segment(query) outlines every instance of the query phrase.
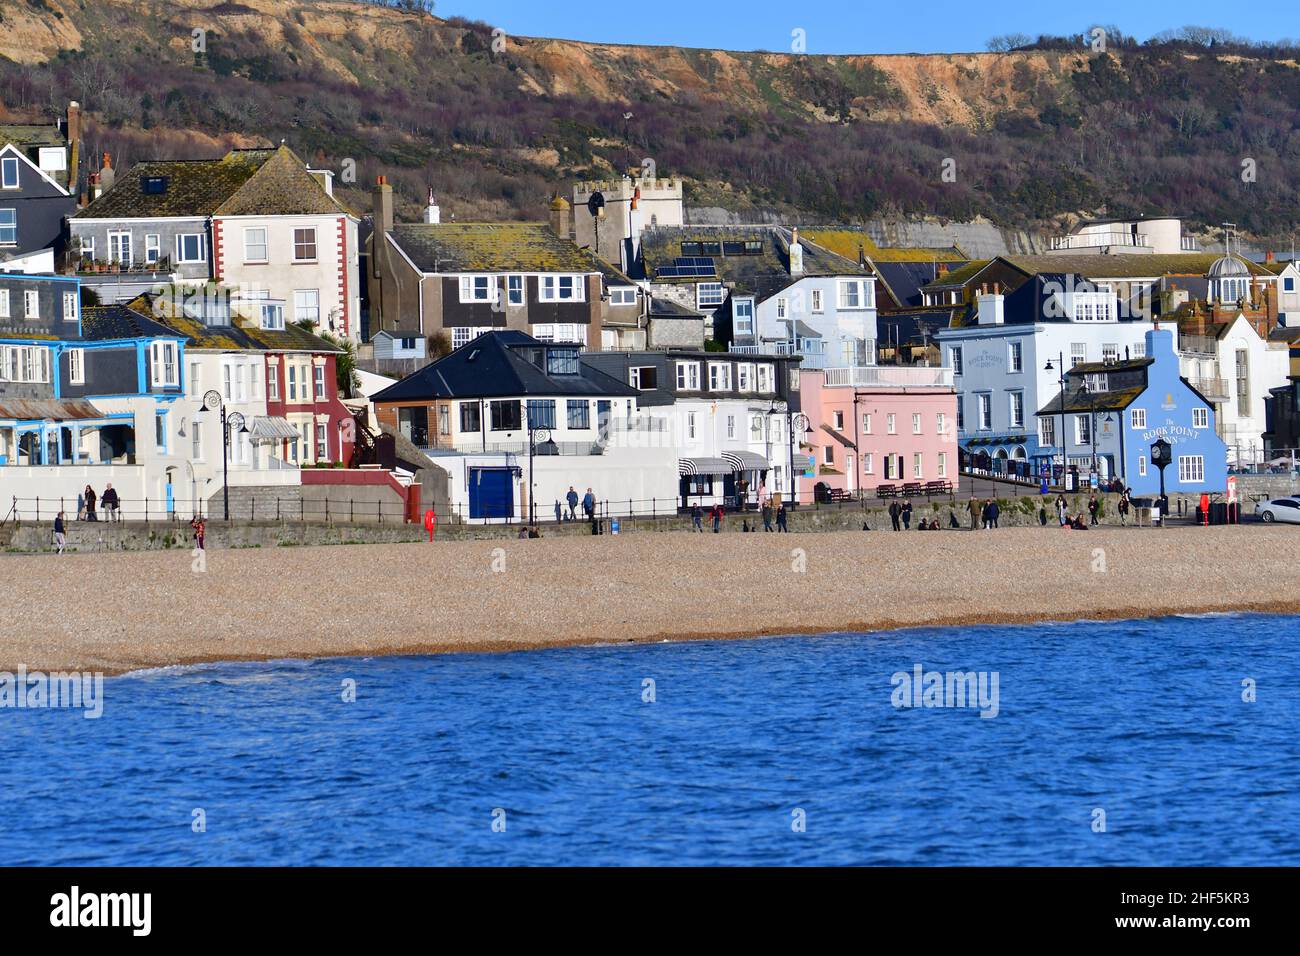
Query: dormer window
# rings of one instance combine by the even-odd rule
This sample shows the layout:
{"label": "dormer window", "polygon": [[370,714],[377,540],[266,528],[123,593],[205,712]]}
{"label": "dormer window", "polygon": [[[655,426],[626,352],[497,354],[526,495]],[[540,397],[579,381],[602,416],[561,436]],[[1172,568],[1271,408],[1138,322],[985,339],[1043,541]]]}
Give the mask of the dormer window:
{"label": "dormer window", "polygon": [[495,277],[488,275],[469,275],[460,277],[460,299],[461,303],[486,302],[495,301],[496,286]]}
{"label": "dormer window", "polygon": [[164,176],[147,176],[142,178],[141,183],[141,189],[144,194],[149,195],[161,195],[167,193],[168,183],[168,178]]}
{"label": "dormer window", "polygon": [[551,375],[580,375],[579,349],[575,348],[552,348],[547,350],[546,363],[546,372]]}
{"label": "dormer window", "polygon": [[9,189],[16,189],[20,187],[19,172],[19,160],[15,157],[4,157],[0,162],[0,188]]}
{"label": "dormer window", "polygon": [[583,277],[579,275],[548,275],[542,277],[540,289],[540,301],[545,302],[579,302],[584,301],[584,290]]}

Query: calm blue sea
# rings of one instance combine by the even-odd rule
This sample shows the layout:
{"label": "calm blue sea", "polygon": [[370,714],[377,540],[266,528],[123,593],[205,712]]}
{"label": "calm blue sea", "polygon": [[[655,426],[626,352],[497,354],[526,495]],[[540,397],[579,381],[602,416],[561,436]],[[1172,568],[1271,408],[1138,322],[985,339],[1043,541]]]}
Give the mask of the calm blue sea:
{"label": "calm blue sea", "polygon": [[[109,678],[103,719],[86,721],[77,711],[0,710],[4,792],[0,805],[0,864],[1297,864],[1300,857],[1300,617],[1233,615],[1144,621],[946,629],[471,655],[214,665]],[[929,669],[998,673],[998,714],[989,720],[970,708],[895,708],[891,675]],[[356,702],[342,700],[344,681],[356,681]],[[1256,681],[1256,701],[1242,700],[1246,678]],[[202,809],[206,832],[194,832],[195,809]],[[1105,812],[1105,832],[1094,832],[1097,809]]]}

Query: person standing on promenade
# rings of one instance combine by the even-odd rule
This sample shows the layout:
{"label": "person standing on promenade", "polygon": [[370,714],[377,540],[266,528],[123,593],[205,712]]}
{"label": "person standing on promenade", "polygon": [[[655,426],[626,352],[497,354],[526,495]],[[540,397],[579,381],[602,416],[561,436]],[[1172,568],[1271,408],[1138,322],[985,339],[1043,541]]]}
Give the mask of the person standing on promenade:
{"label": "person standing on promenade", "polygon": [[205,550],[205,532],[206,528],[204,519],[200,516],[197,516],[192,519],[191,524],[196,547],[200,550]]}
{"label": "person standing on promenade", "polygon": [[1098,516],[1100,504],[1095,493],[1090,496],[1088,507],[1090,518],[1090,524],[1094,526],[1098,525]]}
{"label": "person standing on promenade", "polygon": [[1058,495],[1056,502],[1056,507],[1058,515],[1058,520],[1061,527],[1065,527],[1068,522],[1069,518],[1067,511],[1067,503],[1063,495]]}
{"label": "person standing on promenade", "polygon": [[703,533],[702,522],[703,513],[698,502],[691,506],[690,515],[692,522],[692,531]]}
{"label": "person standing on promenade", "polygon": [[764,532],[773,532],[772,521],[772,508],[770,503],[764,495],[764,488],[760,486],[759,493],[763,498],[761,509],[761,513],[764,530]]}
{"label": "person standing on promenade", "polygon": [[900,512],[900,516],[905,530],[910,530],[910,523],[912,512],[912,506],[910,501],[905,501]]}
{"label": "person standing on promenade", "polygon": [[60,511],[56,516],[53,527],[53,539],[57,554],[62,555],[66,544],[64,517],[64,512]]}
{"label": "person standing on promenade", "polygon": [[989,500],[987,503],[987,510],[986,527],[994,529],[998,529],[998,521],[1000,513],[996,500]]}
{"label": "person standing on promenade", "polygon": [[721,503],[717,503],[713,507],[711,514],[712,518],[712,528],[714,534],[719,533],[723,518],[724,510]]}
{"label": "person standing on promenade", "polygon": [[761,480],[757,492],[757,505],[760,511],[768,504],[768,497],[765,480]]}
{"label": "person standing on promenade", "polygon": [[778,533],[788,533],[787,516],[787,510],[784,502],[782,502],[777,512],[776,518],[777,530]]}
{"label": "person standing on promenade", "polygon": [[586,517],[589,521],[594,519],[595,505],[595,500],[592,488],[589,486],[582,500],[582,503]]}
{"label": "person standing on promenade", "polygon": [[900,516],[901,508],[896,500],[890,504],[888,511],[891,521],[893,531],[901,531]]}
{"label": "person standing on promenade", "polygon": [[980,505],[976,497],[972,493],[968,506],[971,530],[978,530],[980,526],[980,520],[982,513]]}
{"label": "person standing on promenade", "polygon": [[579,497],[573,485],[570,488],[566,496],[566,500],[569,512],[568,516],[569,520],[576,520],[576,508],[579,501]]}
{"label": "person standing on promenade", "polygon": [[96,502],[96,494],[91,486],[87,485],[83,493],[85,505],[85,520],[93,522],[98,520],[95,512]]}
{"label": "person standing on promenade", "polygon": [[108,521],[120,521],[120,500],[117,493],[109,482],[100,500],[101,507],[105,510]]}
{"label": "person standing on promenade", "polygon": [[1126,526],[1126,522],[1130,507],[1130,501],[1129,490],[1126,488],[1122,490],[1120,499],[1118,503],[1118,510],[1122,526]]}
{"label": "person standing on promenade", "polygon": [[1042,527],[1046,527],[1048,520],[1046,510],[1044,504],[1040,504],[1039,515],[1038,515],[1041,528]]}
{"label": "person standing on promenade", "polygon": [[954,511],[950,507],[949,516],[949,525],[950,529],[960,529],[960,524]]}

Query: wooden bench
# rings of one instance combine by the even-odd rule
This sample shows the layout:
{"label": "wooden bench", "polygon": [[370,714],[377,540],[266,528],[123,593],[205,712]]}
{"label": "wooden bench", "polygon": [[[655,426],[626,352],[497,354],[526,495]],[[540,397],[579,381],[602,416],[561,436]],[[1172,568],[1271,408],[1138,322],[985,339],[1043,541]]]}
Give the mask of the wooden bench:
{"label": "wooden bench", "polygon": [[876,491],[876,496],[881,499],[891,497],[896,497],[898,494],[898,487],[892,484],[882,484],[877,486]]}
{"label": "wooden bench", "polygon": [[842,502],[854,500],[854,495],[849,491],[842,489],[829,489],[827,493],[827,500],[831,502]]}
{"label": "wooden bench", "polygon": [[935,494],[948,495],[952,494],[953,486],[951,482],[944,480],[935,480],[926,482],[925,487],[925,492],[927,496]]}
{"label": "wooden bench", "polygon": [[907,482],[902,485],[901,490],[902,497],[914,497],[921,496],[925,494],[924,486],[919,482]]}

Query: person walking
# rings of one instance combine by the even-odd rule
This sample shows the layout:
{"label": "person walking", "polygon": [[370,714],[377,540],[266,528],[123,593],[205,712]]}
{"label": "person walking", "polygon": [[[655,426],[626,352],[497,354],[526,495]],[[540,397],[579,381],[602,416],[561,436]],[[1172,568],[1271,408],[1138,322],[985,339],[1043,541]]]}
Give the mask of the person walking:
{"label": "person walking", "polygon": [[205,550],[205,533],[206,527],[204,519],[200,516],[197,516],[192,519],[191,524],[196,548],[200,550]]}
{"label": "person walking", "polygon": [[120,502],[118,494],[110,482],[106,487],[100,500],[101,507],[105,510],[107,521],[120,521]]}
{"label": "person walking", "polygon": [[703,533],[702,522],[703,513],[698,502],[691,506],[690,515],[692,522],[692,531]]}
{"label": "person walking", "polygon": [[720,502],[714,505],[711,513],[712,517],[712,529],[715,534],[719,533],[724,513],[723,505]]}
{"label": "person walking", "polygon": [[904,530],[910,530],[910,522],[912,514],[912,506],[910,501],[905,501],[900,512],[900,516],[903,524]]}
{"label": "person walking", "polygon": [[561,522],[563,517],[562,506],[559,500],[556,500],[554,506],[555,519],[557,523]]}
{"label": "person walking", "polygon": [[968,508],[971,530],[978,530],[980,526],[980,520],[982,513],[981,507],[976,497],[972,495],[968,504]]}
{"label": "person walking", "polygon": [[1063,495],[1058,495],[1056,502],[1056,507],[1058,515],[1058,520],[1061,527],[1065,527],[1068,522],[1069,518],[1067,510],[1067,502]]}
{"label": "person walking", "polygon": [[890,517],[893,530],[897,531],[901,530],[900,516],[901,510],[897,500],[890,504],[888,511]]}
{"label": "person walking", "polygon": [[[764,530],[764,532],[773,532],[772,521],[772,508],[770,502],[764,497],[761,507],[761,513]],[[763,488],[760,486],[759,494],[763,496]]]}
{"label": "person walking", "polygon": [[568,520],[576,520],[576,508],[579,501],[579,497],[573,485],[566,495],[566,501],[568,505]]}
{"label": "person walking", "polygon": [[1126,526],[1126,522],[1130,507],[1130,503],[1129,490],[1126,488],[1122,490],[1118,505],[1118,510],[1122,526]]}
{"label": "person walking", "polygon": [[987,527],[994,529],[998,529],[998,522],[1000,511],[996,500],[989,500],[987,504],[987,518],[988,522]]}
{"label": "person walking", "polygon": [[83,493],[85,501],[86,521],[94,522],[98,520],[95,510],[96,506],[96,494],[91,486],[87,485]]}
{"label": "person walking", "polygon": [[53,527],[53,540],[57,555],[63,555],[66,544],[64,516],[64,511],[59,511],[55,519]]}
{"label": "person walking", "polygon": [[787,510],[784,502],[782,501],[776,515],[777,533],[788,533],[787,516]]}
{"label": "person walking", "polygon": [[582,504],[587,520],[594,520],[595,508],[595,499],[592,488],[588,487],[582,500]]}
{"label": "person walking", "polygon": [[1090,524],[1095,527],[1098,523],[1098,515],[1100,507],[1100,503],[1095,493],[1090,496],[1088,507],[1090,518]]}

